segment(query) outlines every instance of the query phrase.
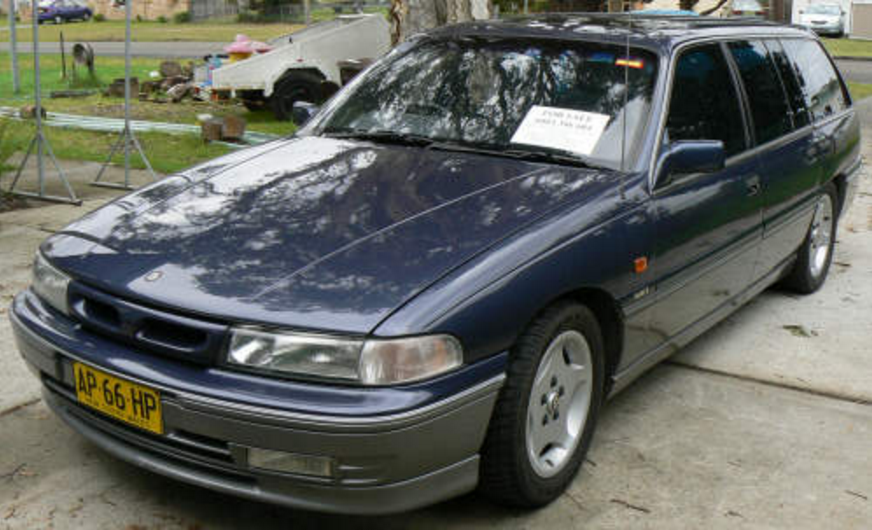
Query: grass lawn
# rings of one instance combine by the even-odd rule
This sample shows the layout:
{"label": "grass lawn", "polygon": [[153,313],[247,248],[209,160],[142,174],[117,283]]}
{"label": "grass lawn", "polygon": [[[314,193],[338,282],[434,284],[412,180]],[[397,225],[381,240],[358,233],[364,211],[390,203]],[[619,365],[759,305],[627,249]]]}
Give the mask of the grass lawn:
{"label": "grass lawn", "polygon": [[[137,41],[185,41],[230,42],[240,33],[246,34],[253,39],[265,41],[301,29],[303,25],[286,23],[251,24],[206,22],[178,24],[170,22],[164,23],[152,21],[132,22],[133,39]],[[88,22],[74,22],[58,25],[47,23],[40,25],[40,41],[51,42],[59,41],[59,35],[62,30],[66,42],[83,41],[93,42],[106,41],[123,41],[125,37],[125,25],[123,21],[110,21],[96,22],[92,20]],[[29,43],[32,39],[32,30],[28,27],[19,27],[17,33],[19,41]],[[9,41],[8,31],[2,31],[0,35],[0,40]],[[18,25],[29,25],[29,21],[22,21]]]}
{"label": "grass lawn", "polygon": [[872,84],[857,83],[851,82],[847,82],[853,100],[858,101],[866,98],[872,96]]}
{"label": "grass lawn", "polygon": [[[150,162],[156,171],[167,174],[179,171],[198,163],[214,158],[229,152],[231,148],[218,144],[206,144],[196,135],[171,135],[155,133],[140,134],[136,135],[142,145]],[[114,133],[100,133],[87,131],[69,130],[46,127],[46,136],[56,156],[62,159],[80,160],[104,162],[118,136]],[[16,132],[4,139],[4,153],[25,150],[34,133],[34,125],[17,122],[10,122]],[[137,154],[131,154],[131,167],[142,169],[146,168]],[[116,164],[123,165],[123,152],[112,158]]]}
{"label": "grass lawn", "polygon": [[[276,121],[269,111],[249,112],[240,105],[186,101],[182,104],[143,102],[136,100],[132,106],[132,118],[164,122],[196,124],[199,114],[210,114],[217,117],[236,115],[245,117],[249,130],[285,135],[294,133],[293,123]],[[152,165],[160,172],[171,173],[228,152],[228,147],[214,144],[205,145],[198,135],[170,135],[156,133],[138,135]],[[123,114],[123,99],[94,95],[86,98],[64,99],[48,99],[49,91],[68,88],[70,83],[61,79],[61,63],[59,55],[42,55],[41,60],[42,82],[45,97],[44,105],[48,111],[75,114],[122,118]],[[62,158],[97,161],[104,161],[117,135],[82,131],[64,130],[48,127],[47,134],[57,156]],[[11,69],[8,53],[0,53],[0,106],[18,107],[32,102],[33,76],[32,62],[29,55],[22,57],[21,67],[22,93],[18,95],[12,94]],[[15,150],[24,150],[33,133],[33,126],[10,121],[10,128],[2,140],[4,153],[10,146]],[[123,58],[98,57],[96,65],[100,88],[116,77],[123,77],[124,65]],[[158,68],[160,59],[133,58],[132,63],[133,74],[143,79],[149,79],[148,73]],[[132,160],[133,167],[145,167],[135,155]],[[115,162],[123,162],[123,157],[117,156]]]}
{"label": "grass lawn", "polygon": [[[197,123],[197,115],[210,114],[217,117],[236,115],[245,118],[250,130],[281,135],[292,134],[295,129],[293,123],[276,121],[269,111],[250,112],[237,104],[220,104],[187,100],[182,104],[144,102],[132,101],[132,115],[134,119],[193,124]],[[41,68],[44,105],[48,111],[75,114],[123,118],[123,99],[95,95],[85,98],[63,99],[48,99],[50,91],[69,88],[70,84],[61,78],[61,65],[60,54],[41,55]],[[9,54],[0,52],[0,106],[19,107],[32,101],[33,81],[33,64],[30,55],[21,56],[20,66],[21,70],[22,93],[17,95],[12,93],[11,70]],[[119,57],[97,57],[96,64],[98,86],[102,87],[116,78],[124,77],[124,60]],[[148,58],[132,58],[132,74],[143,80],[149,79],[149,72],[157,70],[161,60]]]}
{"label": "grass lawn", "polygon": [[832,39],[824,38],[822,40],[825,46],[833,57],[849,56],[858,57],[868,57],[872,58],[872,41],[856,40],[844,38],[840,39]]}

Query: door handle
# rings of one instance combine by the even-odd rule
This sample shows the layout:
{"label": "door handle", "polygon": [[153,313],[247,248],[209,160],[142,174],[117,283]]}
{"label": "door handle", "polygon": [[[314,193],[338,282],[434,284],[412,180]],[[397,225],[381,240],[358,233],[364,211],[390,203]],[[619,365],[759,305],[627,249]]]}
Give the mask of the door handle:
{"label": "door handle", "polygon": [[750,198],[759,194],[761,190],[761,185],[759,176],[754,175],[746,179],[745,183],[746,185],[747,194]]}

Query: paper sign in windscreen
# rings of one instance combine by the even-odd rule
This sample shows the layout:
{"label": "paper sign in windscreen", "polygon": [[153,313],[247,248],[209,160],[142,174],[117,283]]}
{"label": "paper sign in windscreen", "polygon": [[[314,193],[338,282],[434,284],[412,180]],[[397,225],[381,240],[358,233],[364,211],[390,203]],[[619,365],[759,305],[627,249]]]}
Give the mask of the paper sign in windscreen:
{"label": "paper sign in windscreen", "polygon": [[609,116],[604,114],[568,109],[540,106],[533,106],[526,115],[511,139],[511,143],[546,147],[559,149],[583,155],[590,155],[593,151],[603,132],[609,120]]}

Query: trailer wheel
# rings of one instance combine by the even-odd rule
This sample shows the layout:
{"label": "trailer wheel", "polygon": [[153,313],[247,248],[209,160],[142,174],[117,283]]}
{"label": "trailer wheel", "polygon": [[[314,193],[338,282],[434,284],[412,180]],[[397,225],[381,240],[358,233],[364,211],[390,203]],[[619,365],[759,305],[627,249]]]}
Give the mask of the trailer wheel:
{"label": "trailer wheel", "polygon": [[269,105],[275,116],[280,120],[286,121],[291,119],[293,104],[297,101],[304,101],[315,103],[321,103],[321,79],[313,73],[302,71],[298,72],[291,72],[287,74],[277,82],[273,93],[269,99]]}

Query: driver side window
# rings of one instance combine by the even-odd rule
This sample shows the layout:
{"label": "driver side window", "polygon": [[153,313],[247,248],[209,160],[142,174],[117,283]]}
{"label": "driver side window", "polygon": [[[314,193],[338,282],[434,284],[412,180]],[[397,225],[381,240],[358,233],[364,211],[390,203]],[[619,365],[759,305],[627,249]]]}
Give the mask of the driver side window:
{"label": "driver side window", "polygon": [[746,141],[739,99],[726,61],[719,43],[692,48],[682,53],[675,67],[672,91],[663,146],[678,140],[722,140],[727,158],[746,149]]}

